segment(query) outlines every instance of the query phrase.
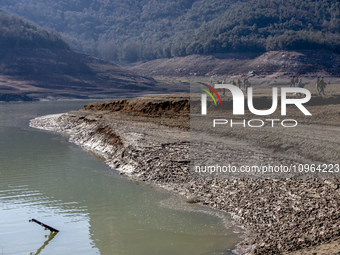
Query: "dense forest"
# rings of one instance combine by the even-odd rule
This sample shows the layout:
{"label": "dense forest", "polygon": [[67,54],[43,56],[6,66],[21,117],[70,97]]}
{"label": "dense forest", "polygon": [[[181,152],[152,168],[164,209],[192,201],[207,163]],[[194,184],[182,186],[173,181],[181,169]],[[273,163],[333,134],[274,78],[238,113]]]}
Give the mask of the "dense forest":
{"label": "dense forest", "polygon": [[63,0],[56,1],[49,0],[2,0],[1,7],[4,11],[17,14],[28,19],[45,28],[58,32],[74,49],[85,52],[110,60],[130,62],[166,57],[183,56],[196,53],[200,54],[238,52],[246,52],[278,50],[323,49],[331,50],[340,53],[340,2],[328,0],[186,0]]}
{"label": "dense forest", "polygon": [[6,49],[18,47],[29,48],[33,47],[42,48],[49,48],[68,49],[69,45],[61,39],[60,35],[52,31],[49,32],[43,29],[38,27],[30,22],[22,20],[20,18],[5,14],[0,12],[0,49]]}

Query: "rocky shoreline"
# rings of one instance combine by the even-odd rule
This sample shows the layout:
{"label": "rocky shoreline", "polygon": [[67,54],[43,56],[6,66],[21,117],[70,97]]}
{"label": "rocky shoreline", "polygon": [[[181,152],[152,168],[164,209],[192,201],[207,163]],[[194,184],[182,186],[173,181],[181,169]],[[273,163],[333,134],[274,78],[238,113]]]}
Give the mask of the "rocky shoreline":
{"label": "rocky shoreline", "polygon": [[[234,252],[238,254],[285,254],[337,240],[340,233],[340,179],[249,179],[200,178],[190,174],[190,132],[189,127],[190,101],[187,95],[176,95],[109,101],[85,105],[82,110],[67,113],[36,118],[29,123],[31,127],[70,134],[70,141],[75,143],[92,152],[103,157],[109,166],[134,179],[154,183],[187,197],[189,203],[199,203],[231,213],[236,222],[246,228],[246,238]],[[248,136],[238,137],[230,133],[227,141],[243,145],[230,157],[247,157],[251,151],[253,157],[271,158],[273,162],[280,161],[286,152],[273,153],[273,149],[261,144],[257,144]],[[260,145],[262,149],[261,153],[257,152]],[[338,153],[334,154],[338,161]],[[326,159],[331,160],[330,156]]]}

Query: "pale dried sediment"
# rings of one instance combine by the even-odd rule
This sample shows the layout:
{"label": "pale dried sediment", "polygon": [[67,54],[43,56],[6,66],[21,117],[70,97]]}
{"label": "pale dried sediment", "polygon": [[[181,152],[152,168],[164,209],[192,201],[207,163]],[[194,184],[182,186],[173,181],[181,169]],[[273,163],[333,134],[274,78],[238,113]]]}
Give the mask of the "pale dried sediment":
{"label": "pale dried sediment", "polygon": [[[96,111],[78,111],[62,115],[38,118],[31,121],[31,126],[55,131],[68,133],[71,141],[85,148],[103,156],[111,167],[127,174],[133,178],[158,184],[188,197],[190,202],[198,202],[231,213],[236,221],[247,229],[247,238],[242,244],[244,249],[239,249],[239,253],[247,253],[247,247],[253,248],[251,254],[276,254],[293,251],[333,240],[340,234],[340,183],[338,179],[238,179],[198,178],[189,174],[189,131],[175,126],[164,126],[151,121],[141,121],[135,116],[122,116]],[[281,155],[277,153],[273,155],[271,149],[262,149],[260,153],[256,151],[256,147],[250,142],[243,141],[239,143],[240,150],[230,150],[230,158],[247,157],[250,151],[254,157],[260,156],[267,159],[271,158],[272,163],[283,161]],[[238,143],[236,139],[229,138],[235,147]],[[305,141],[313,142],[306,136]],[[301,140],[306,134],[300,134]]]}

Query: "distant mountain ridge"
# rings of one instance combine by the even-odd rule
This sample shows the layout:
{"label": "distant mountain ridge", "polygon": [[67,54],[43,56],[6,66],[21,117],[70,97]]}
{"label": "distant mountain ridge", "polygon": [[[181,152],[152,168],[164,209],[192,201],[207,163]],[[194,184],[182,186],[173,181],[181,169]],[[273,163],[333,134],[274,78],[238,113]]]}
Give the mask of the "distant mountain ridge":
{"label": "distant mountain ridge", "polygon": [[125,1],[111,0],[62,0],[58,1],[48,0],[3,0],[1,6],[3,10],[20,15],[48,29],[53,29],[62,34],[63,38],[69,42],[72,48],[110,60],[130,62],[196,54],[205,54],[239,52],[262,52],[274,50],[290,50],[323,49],[340,53],[340,5],[339,1],[323,0],[314,1],[304,0],[213,0],[129,0]]}

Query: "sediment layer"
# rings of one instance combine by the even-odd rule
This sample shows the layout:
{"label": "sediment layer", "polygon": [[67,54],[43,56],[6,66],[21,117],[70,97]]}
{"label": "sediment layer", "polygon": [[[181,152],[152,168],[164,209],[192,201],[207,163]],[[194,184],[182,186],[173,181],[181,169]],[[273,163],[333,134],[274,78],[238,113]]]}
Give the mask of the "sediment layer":
{"label": "sediment layer", "polygon": [[[31,121],[31,127],[68,133],[71,141],[103,157],[109,166],[135,179],[157,184],[187,197],[189,203],[199,203],[231,213],[236,223],[242,225],[246,230],[246,239],[240,244],[235,252],[242,254],[276,254],[287,253],[336,240],[340,233],[340,181],[336,179],[266,179],[260,178],[254,179],[246,178],[242,179],[202,178],[190,174],[189,96],[178,95],[111,101],[89,104],[81,110],[59,115],[44,116]],[[259,131],[252,133],[244,132],[239,136],[235,135],[238,131],[224,133],[225,144],[231,144],[227,150],[231,159],[237,161],[242,158],[269,159],[273,165],[285,159],[308,162],[312,159],[302,153],[293,158],[294,148],[275,150],[284,146],[279,144],[274,148],[265,145],[275,142],[268,137],[259,136],[262,142],[256,140]],[[323,138],[319,135],[312,141],[307,133],[299,134],[283,131],[283,140],[291,138],[291,142],[299,137],[299,142],[307,142],[317,145]],[[325,161],[339,160],[339,153],[327,154]],[[313,133],[314,128],[323,128],[321,123],[308,124],[308,132]],[[339,145],[339,138],[333,137],[333,143],[329,148]],[[332,128],[336,134],[338,130],[333,122]],[[328,138],[322,141],[326,144]],[[322,157],[318,158],[322,163]]]}

